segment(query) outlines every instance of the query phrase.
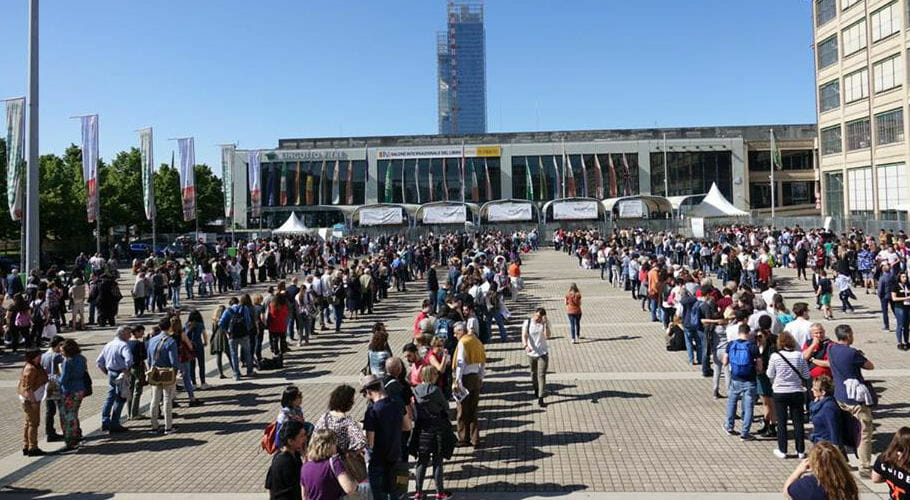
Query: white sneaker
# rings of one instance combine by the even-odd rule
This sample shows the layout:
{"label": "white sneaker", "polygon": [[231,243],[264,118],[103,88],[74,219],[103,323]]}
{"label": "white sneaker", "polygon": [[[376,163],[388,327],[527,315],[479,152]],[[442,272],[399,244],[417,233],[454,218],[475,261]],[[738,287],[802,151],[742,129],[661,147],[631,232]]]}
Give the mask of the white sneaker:
{"label": "white sneaker", "polygon": [[799,453],[797,456],[798,459],[803,460],[806,458],[806,454],[804,453]]}
{"label": "white sneaker", "polygon": [[778,458],[783,459],[787,458],[787,455],[783,452],[780,450],[775,448],[773,451],[774,455]]}
{"label": "white sneaker", "polygon": [[195,388],[198,390],[205,390],[209,388],[209,385],[207,384],[201,384]]}

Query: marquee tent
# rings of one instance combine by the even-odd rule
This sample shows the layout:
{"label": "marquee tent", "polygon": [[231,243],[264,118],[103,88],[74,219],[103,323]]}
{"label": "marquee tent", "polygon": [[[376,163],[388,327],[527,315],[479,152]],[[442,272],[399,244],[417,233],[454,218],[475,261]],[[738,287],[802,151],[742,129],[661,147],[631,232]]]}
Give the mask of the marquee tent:
{"label": "marquee tent", "polygon": [[714,183],[702,202],[691,209],[686,215],[693,218],[706,218],[750,216],[748,212],[741,210],[728,201]]}
{"label": "marquee tent", "polygon": [[297,216],[296,213],[291,213],[287,220],[278,228],[272,231],[273,234],[296,235],[308,234],[312,232]]}

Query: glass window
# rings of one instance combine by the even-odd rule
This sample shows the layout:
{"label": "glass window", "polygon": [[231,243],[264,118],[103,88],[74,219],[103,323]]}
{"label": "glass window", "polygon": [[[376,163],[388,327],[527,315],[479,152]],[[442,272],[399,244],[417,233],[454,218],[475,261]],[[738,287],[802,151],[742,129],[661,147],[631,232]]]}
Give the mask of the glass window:
{"label": "glass window", "polygon": [[838,153],[842,152],[842,134],[840,125],[836,125],[821,130],[821,154],[824,155]]}
{"label": "glass window", "polygon": [[893,2],[887,6],[880,9],[873,13],[870,17],[871,25],[872,41],[876,42],[900,31],[900,13],[897,2]]}
{"label": "glass window", "polygon": [[[866,20],[865,18],[843,30],[842,34],[843,38],[843,48],[844,58],[866,47]],[[821,51],[821,44],[819,48]]]}
{"label": "glass window", "polygon": [[871,167],[864,167],[851,169],[847,171],[848,178],[849,202],[849,209],[852,213],[858,211],[869,211],[874,210],[874,197]]}
{"label": "glass window", "polygon": [[815,4],[816,12],[816,25],[820,27],[836,17],[836,0],[816,0]]}
{"label": "glass window", "polygon": [[900,86],[903,79],[902,68],[902,63],[900,57],[900,53],[882,61],[877,62],[873,66],[874,88],[876,93],[886,91]]}
{"label": "glass window", "polygon": [[[837,45],[838,42],[836,34],[822,42],[818,46],[818,66],[820,70],[837,62],[838,58]],[[846,32],[845,34],[845,44],[846,42]]]}
{"label": "glass window", "polygon": [[878,145],[890,144],[904,141],[904,131],[902,115],[903,108],[899,108],[894,110],[876,115],[876,137]]}
{"label": "glass window", "polygon": [[900,205],[907,203],[908,199],[907,193],[908,187],[908,173],[903,163],[894,163],[896,164],[879,165],[876,170],[878,183],[878,198],[880,210],[891,209],[895,208]]}
{"label": "glass window", "polygon": [[848,75],[844,76],[844,103],[849,103],[868,97],[868,70],[864,68]]}
{"label": "glass window", "polygon": [[820,86],[819,99],[820,97],[820,110],[823,112],[838,108],[840,105],[840,91],[839,80],[835,80]]}
{"label": "glass window", "polygon": [[750,204],[752,209],[757,209],[770,208],[771,204],[771,191],[769,182],[754,182],[750,184]]}
{"label": "glass window", "polygon": [[[670,191],[669,196],[700,194],[706,193],[710,190],[712,183],[716,183],[721,192],[726,196],[728,200],[732,200],[732,153],[728,151],[707,151],[703,152],[669,152],[667,156],[670,167],[667,181]],[[651,191],[653,195],[666,196],[664,186],[664,165],[662,152],[653,152],[651,156],[652,173],[651,178]]]}
{"label": "glass window", "polygon": [[805,205],[813,203],[812,196],[814,183],[811,181],[798,181],[794,182],[781,182],[781,206]]}
{"label": "glass window", "polygon": [[846,123],[846,147],[847,151],[855,150],[869,147],[871,142],[870,120],[865,118]]}
{"label": "glass window", "polygon": [[858,3],[863,0],[842,0],[842,7],[841,5],[842,10],[846,10],[853,5],[857,4]]}
{"label": "glass window", "polygon": [[843,173],[826,173],[824,177],[825,181],[825,195],[827,215],[836,216],[841,216],[844,214],[843,203]]}
{"label": "glass window", "polygon": [[[781,153],[781,168],[784,170],[813,170],[813,154],[812,150],[783,150]],[[749,167],[750,171],[770,171],[770,151],[765,150],[763,151],[751,151],[748,153]]]}

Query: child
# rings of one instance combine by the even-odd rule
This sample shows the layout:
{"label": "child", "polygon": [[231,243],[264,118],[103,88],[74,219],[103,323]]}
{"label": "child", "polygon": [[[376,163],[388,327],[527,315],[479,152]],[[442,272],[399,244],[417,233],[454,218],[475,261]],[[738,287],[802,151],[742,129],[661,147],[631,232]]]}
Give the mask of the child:
{"label": "child", "polygon": [[855,307],[850,302],[851,298],[856,298],[852,290],[852,283],[850,278],[847,275],[839,274],[835,280],[835,284],[839,290],[839,297],[842,303],[842,309],[845,314],[849,308],[851,312],[855,312]]}
{"label": "child", "polygon": [[818,270],[818,281],[816,290],[816,294],[821,308],[827,320],[833,320],[833,314],[830,306],[831,302],[833,288],[831,280],[827,276],[827,272],[823,269]]}

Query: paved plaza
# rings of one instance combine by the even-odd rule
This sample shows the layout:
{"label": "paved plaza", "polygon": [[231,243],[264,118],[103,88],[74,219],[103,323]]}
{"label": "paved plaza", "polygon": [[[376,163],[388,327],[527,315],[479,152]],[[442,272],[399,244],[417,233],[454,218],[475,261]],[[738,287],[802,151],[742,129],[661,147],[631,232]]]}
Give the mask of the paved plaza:
{"label": "paved plaza", "polygon": [[[458,497],[515,499],[565,497],[582,499],[733,498],[780,498],[781,485],[798,462],[773,457],[774,440],[742,442],[721,432],[725,401],[712,398],[711,381],[687,363],[683,352],[666,352],[662,327],[651,321],[629,294],[600,281],[598,272],[578,268],[574,258],[549,250],[527,256],[524,267],[525,289],[511,303],[510,342],[488,345],[488,374],[481,398],[481,448],[459,448],[445,466],[447,485]],[[339,334],[324,331],[305,348],[295,348],[286,358],[286,370],[260,373],[252,380],[208,379],[211,389],[197,393],[206,405],[178,408],[177,433],[169,437],[151,434],[147,420],[126,423],[131,432],[114,436],[92,433],[78,453],[25,459],[19,452],[22,415],[14,393],[21,362],[6,354],[0,363],[0,424],[0,494],[10,498],[267,499],[263,485],[270,458],[258,449],[262,430],[275,417],[281,392],[287,383],[299,384],[305,396],[303,407],[307,419],[314,420],[326,409],[329,391],[340,383],[356,384],[365,358],[371,322],[378,319],[388,322],[392,348],[397,351],[411,336],[413,320],[424,294],[423,283],[414,282],[406,293],[391,293],[370,318],[354,321]],[[894,349],[893,333],[882,333],[877,300],[861,291],[857,314],[845,316],[835,310],[836,321],[822,321],[832,336],[835,324],[848,321],[857,333],[857,344],[878,367],[871,378],[882,393],[877,411],[875,451],[882,451],[893,433],[910,416],[910,354]],[[549,407],[536,406],[518,333],[521,321],[538,305],[548,308],[555,337],[550,343]],[[582,341],[571,345],[562,297],[573,281],[583,293]],[[105,388],[95,370],[95,393],[83,405],[82,420],[86,432],[98,430]],[[784,269],[781,289],[788,303],[810,299],[810,286]],[[87,343],[90,363],[113,333],[109,330],[74,334],[79,341]],[[887,498],[887,489],[862,481],[863,498]],[[208,324],[213,301],[196,303]],[[360,398],[352,413],[360,419],[366,403]],[[209,356],[206,361],[210,376],[216,364]],[[53,451],[56,444],[41,443],[44,450]]]}

